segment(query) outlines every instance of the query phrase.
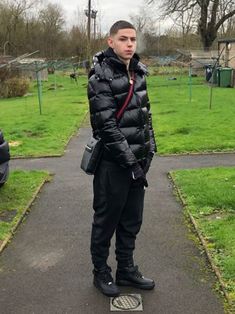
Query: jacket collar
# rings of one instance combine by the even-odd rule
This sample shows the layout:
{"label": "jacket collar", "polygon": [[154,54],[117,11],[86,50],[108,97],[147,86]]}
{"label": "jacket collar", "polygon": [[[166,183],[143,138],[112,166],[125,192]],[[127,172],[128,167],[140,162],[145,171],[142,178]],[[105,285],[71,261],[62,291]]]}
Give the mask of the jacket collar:
{"label": "jacket collar", "polygon": [[[113,75],[113,69],[115,68],[119,69],[123,72],[127,72],[127,70],[126,66],[118,57],[115,53],[112,48],[109,47],[107,50],[96,53],[96,54],[93,58],[93,67],[89,74],[89,78],[94,72],[99,78],[103,79],[105,78],[109,80],[112,79]],[[148,72],[146,66],[139,61],[139,56],[135,53],[130,61],[130,63],[129,67],[130,71],[138,72],[143,75],[148,75]],[[110,67],[105,66],[105,64],[110,65]]]}
{"label": "jacket collar", "polygon": [[[110,46],[105,52],[104,50],[104,56],[108,62],[108,63],[112,65],[112,63],[115,67],[120,68],[120,70],[126,71],[126,66],[123,61],[120,60],[114,51]],[[138,65],[140,58],[136,53],[135,53],[130,61],[130,63],[129,67],[130,71],[138,71],[139,69]]]}
{"label": "jacket collar", "polygon": [[[113,67],[117,67],[118,68],[122,71],[126,72],[126,66],[118,57],[111,47],[110,46],[107,50],[103,51],[100,52],[95,55],[94,60],[95,60],[101,64],[104,61],[109,64]],[[139,72],[144,75],[148,75],[148,71],[146,66],[138,60],[140,60],[140,59],[139,55],[135,53],[130,61],[130,63],[129,67],[130,71]]]}

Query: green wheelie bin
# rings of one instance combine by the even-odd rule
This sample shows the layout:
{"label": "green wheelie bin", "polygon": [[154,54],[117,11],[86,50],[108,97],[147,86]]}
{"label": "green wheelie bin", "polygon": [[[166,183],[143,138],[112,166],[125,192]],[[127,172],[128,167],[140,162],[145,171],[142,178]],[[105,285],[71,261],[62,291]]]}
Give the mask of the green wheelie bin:
{"label": "green wheelie bin", "polygon": [[232,81],[233,69],[228,67],[223,67],[225,68],[219,68],[218,71],[218,86],[223,87],[231,87],[233,86]]}

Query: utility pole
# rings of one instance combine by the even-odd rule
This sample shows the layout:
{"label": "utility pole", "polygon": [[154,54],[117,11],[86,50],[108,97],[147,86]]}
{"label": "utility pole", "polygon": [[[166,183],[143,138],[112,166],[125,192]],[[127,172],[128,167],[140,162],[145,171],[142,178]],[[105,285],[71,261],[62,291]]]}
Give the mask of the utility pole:
{"label": "utility pole", "polygon": [[96,16],[94,19],[94,41],[96,38]]}
{"label": "utility pole", "polygon": [[90,57],[91,52],[90,54],[91,42],[91,35],[90,37],[91,33],[91,0],[88,0],[88,9],[86,10],[85,11],[86,16],[88,17],[87,26],[87,64],[88,62],[86,69],[87,67],[87,71],[89,71],[90,67],[90,61],[91,55]]}
{"label": "utility pole", "polygon": [[94,20],[94,41],[96,38],[96,20],[97,12],[99,11],[95,10],[92,10],[91,14],[91,18],[95,19]]}
{"label": "utility pole", "polygon": [[90,47],[90,42],[91,26],[91,0],[88,0],[88,23],[87,28],[88,36],[87,34],[88,38],[89,45]]}
{"label": "utility pole", "polygon": [[158,56],[160,56],[160,39],[161,33],[160,26],[160,22],[159,20],[159,24],[158,33],[159,31],[158,38]]}
{"label": "utility pole", "polygon": [[91,69],[90,68],[91,49],[91,19],[94,19],[94,41],[96,38],[96,22],[97,10],[91,10],[91,0],[88,0],[88,9],[85,10],[85,13],[88,18],[87,27],[87,64],[87,70]]}

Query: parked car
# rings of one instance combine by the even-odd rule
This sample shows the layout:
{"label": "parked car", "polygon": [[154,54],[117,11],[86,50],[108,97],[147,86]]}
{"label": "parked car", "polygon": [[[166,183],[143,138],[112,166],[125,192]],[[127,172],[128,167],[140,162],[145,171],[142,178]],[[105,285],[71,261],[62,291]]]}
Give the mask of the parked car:
{"label": "parked car", "polygon": [[9,145],[7,141],[5,141],[2,131],[0,129],[0,187],[3,186],[6,181],[7,181],[9,173],[9,162],[10,158]]}

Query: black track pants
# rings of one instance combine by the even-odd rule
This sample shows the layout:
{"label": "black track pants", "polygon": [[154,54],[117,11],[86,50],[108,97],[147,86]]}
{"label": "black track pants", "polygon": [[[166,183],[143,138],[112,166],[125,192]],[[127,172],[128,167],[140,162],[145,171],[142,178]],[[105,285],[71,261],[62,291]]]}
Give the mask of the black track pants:
{"label": "black track pants", "polygon": [[141,226],[142,221],[144,198],[144,188],[143,183],[139,180],[134,181],[131,177],[131,170],[123,168],[114,163],[108,161],[102,160],[96,173],[93,180],[94,198],[93,204],[94,212],[94,218],[92,227],[91,242],[91,249],[92,261],[96,269],[105,266],[109,254],[110,240],[116,230],[116,257],[119,266],[123,267],[131,262],[133,258],[133,253],[135,246],[135,240]]}

